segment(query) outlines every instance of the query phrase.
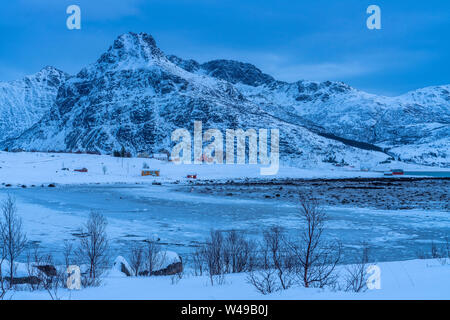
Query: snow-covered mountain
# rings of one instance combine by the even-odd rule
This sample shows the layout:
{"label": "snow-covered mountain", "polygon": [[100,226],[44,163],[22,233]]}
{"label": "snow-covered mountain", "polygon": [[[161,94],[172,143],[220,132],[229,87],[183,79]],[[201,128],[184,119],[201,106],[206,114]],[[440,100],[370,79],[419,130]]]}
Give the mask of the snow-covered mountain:
{"label": "snow-covered mountain", "polygon": [[388,156],[381,149],[386,148],[399,155],[408,154],[407,158],[418,163],[449,165],[450,86],[421,89],[396,98],[375,96],[354,89],[343,83],[301,81],[294,83],[278,81],[249,64],[226,60],[216,60],[201,64],[195,61],[166,55],[157,47],[154,39],[148,34],[127,33],[118,37],[110,48],[96,61],[65,81],[60,81],[58,94],[40,120],[19,135],[9,134],[0,146],[11,148],[47,150],[85,150],[107,152],[124,147],[133,152],[146,151],[153,152],[171,147],[170,134],[175,128],[186,128],[192,132],[194,120],[202,121],[204,129],[217,128],[225,132],[225,128],[280,128],[280,151],[283,159],[314,162],[334,157],[338,160],[353,161],[384,160]]}
{"label": "snow-covered mountain", "polygon": [[21,80],[9,82],[0,82],[0,141],[16,137],[40,120],[46,112],[48,112],[55,102],[58,90],[60,86],[66,79],[69,76],[58,69],[47,66],[34,75],[25,77]]}
{"label": "snow-covered mountain", "polygon": [[234,87],[247,99],[255,103],[265,112],[284,121],[301,125],[323,136],[366,148],[380,149],[403,160],[424,164],[450,166],[450,85],[430,87],[413,91],[397,97],[378,96],[360,91],[340,82],[324,81],[326,82],[301,81],[290,83],[278,81],[249,64],[234,61],[218,60],[200,64],[192,60],[184,60],[170,55],[169,59],[181,67],[197,74],[204,74],[233,83]]}
{"label": "snow-covered mountain", "polygon": [[[376,145],[388,149],[402,158],[407,155],[395,152],[396,148],[403,146],[411,146],[411,152],[408,158],[416,162],[439,163],[450,157],[450,86],[431,87],[419,90],[394,98],[377,96],[365,93],[349,87],[341,83],[324,82],[320,83],[303,81],[293,84],[278,83],[266,86],[238,88],[249,98],[258,102],[263,109],[272,114],[280,114],[289,118],[293,115],[300,117],[306,126],[318,132],[330,133],[336,136]],[[414,146],[426,144],[441,141],[432,148],[419,150]]]}

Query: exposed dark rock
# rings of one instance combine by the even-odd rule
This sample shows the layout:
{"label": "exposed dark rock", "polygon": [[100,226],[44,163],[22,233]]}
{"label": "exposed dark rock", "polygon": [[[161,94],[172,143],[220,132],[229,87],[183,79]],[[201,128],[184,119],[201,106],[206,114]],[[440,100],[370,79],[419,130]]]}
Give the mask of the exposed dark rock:
{"label": "exposed dark rock", "polygon": [[177,263],[170,264],[170,265],[163,269],[152,272],[152,275],[159,276],[164,276],[177,274],[182,272],[183,270],[183,266],[182,262],[175,262]]}
{"label": "exposed dark rock", "polygon": [[33,266],[45,274],[46,276],[51,277],[56,276],[57,274],[57,269],[52,265],[40,265],[36,266]]}
{"label": "exposed dark rock", "polygon": [[[12,285],[20,285],[25,284],[36,285],[40,283],[41,281],[38,277],[34,276],[28,276],[26,277],[14,277],[12,283]],[[5,277],[5,279],[9,282],[11,282],[11,278]]]}
{"label": "exposed dark rock", "polygon": [[134,273],[126,260],[126,259],[121,256],[118,256],[114,262],[113,264],[113,268],[121,272],[127,276],[130,276]]}

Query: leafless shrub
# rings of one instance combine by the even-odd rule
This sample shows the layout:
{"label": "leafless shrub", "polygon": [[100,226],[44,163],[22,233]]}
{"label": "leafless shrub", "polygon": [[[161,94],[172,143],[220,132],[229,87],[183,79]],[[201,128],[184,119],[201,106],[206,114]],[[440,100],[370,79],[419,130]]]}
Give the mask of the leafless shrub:
{"label": "leafless shrub", "polygon": [[333,274],[341,256],[341,245],[339,241],[331,242],[326,242],[323,238],[323,233],[325,224],[327,217],[317,200],[300,197],[300,215],[306,223],[306,225],[297,242],[290,242],[293,254],[299,263],[299,267],[297,270],[297,277],[301,284],[306,287],[323,287],[331,284],[336,281],[336,276]]}
{"label": "leafless shrub", "polygon": [[195,276],[202,276],[204,271],[204,247],[202,246],[197,248],[196,249],[192,254],[192,259],[193,271]]}
{"label": "leafless shrub", "polygon": [[366,285],[368,277],[366,270],[367,269],[367,265],[369,261],[369,248],[367,243],[363,243],[362,248],[361,257],[357,263],[346,267],[347,273],[345,277],[345,291],[362,292],[368,290]]}
{"label": "leafless shrub", "polygon": [[295,269],[295,265],[293,259],[291,257],[290,247],[287,243],[285,235],[280,227],[273,227],[263,232],[263,252],[267,255],[264,259],[264,263],[267,264],[268,269],[274,269],[278,278],[281,289],[287,289],[292,286],[294,282],[293,277],[293,272]]}
{"label": "leafless shrub", "polygon": [[106,165],[103,165],[102,167],[102,171],[105,176],[108,170]]}
{"label": "leafless shrub", "polygon": [[433,240],[431,243],[430,251],[430,255],[432,259],[436,259],[441,257],[440,252],[439,254],[439,250],[437,246]]}
{"label": "leafless shrub", "polygon": [[27,273],[29,281],[28,286],[31,291],[44,289],[49,295],[52,300],[59,300],[58,292],[61,287],[64,287],[65,273],[65,268],[58,268],[54,266],[53,258],[51,254],[42,254],[39,249],[39,246],[35,245],[27,252]]}
{"label": "leafless shrub", "polygon": [[[38,271],[36,275],[39,280],[40,285],[49,295],[52,300],[59,300],[59,289],[64,287],[66,278],[65,274],[65,268],[60,268],[54,267],[54,262],[53,258],[51,254],[47,254],[38,258],[40,260],[38,264],[35,265],[35,269]],[[36,268],[38,265],[47,267],[47,269]]]}
{"label": "leafless shrub", "polygon": [[263,231],[263,240],[259,244],[259,251],[257,271],[253,270],[248,273],[247,277],[247,281],[255,287],[257,291],[263,294],[268,294],[273,292],[290,288],[294,283],[296,272],[298,265],[292,253],[291,245],[288,241],[286,235],[280,227],[273,227]]}
{"label": "leafless shrub", "polygon": [[73,242],[69,241],[64,241],[63,250],[63,256],[66,269],[71,265],[72,265],[76,263],[73,263],[73,255],[74,253]]}
{"label": "leafless shrub", "polygon": [[425,252],[423,251],[425,250],[422,250],[416,249],[416,257],[419,259],[427,259],[427,256]]}
{"label": "leafless shrub", "polygon": [[449,237],[446,237],[445,239],[446,243],[444,248],[447,258],[450,258],[450,241]]}
{"label": "leafless shrub", "polygon": [[44,288],[47,292],[52,300],[60,300],[59,291],[60,288],[64,288],[67,277],[66,276],[66,269],[62,268],[56,268],[56,273],[53,275],[46,275],[43,279],[43,286]]}
{"label": "leafless shrub", "polygon": [[167,267],[168,262],[167,257],[167,251],[162,250],[157,252],[154,261],[154,267],[153,272],[156,273],[161,270]]}
{"label": "leafless shrub", "polygon": [[9,289],[14,284],[15,264],[17,259],[24,250],[27,242],[27,240],[22,227],[22,220],[17,215],[17,211],[14,199],[9,195],[2,205],[2,215],[0,219],[0,239],[4,252],[5,258],[8,262],[8,271]]}
{"label": "leafless shrub", "polygon": [[42,289],[41,288],[40,270],[35,267],[43,264],[44,258],[39,251],[39,245],[33,245],[32,248],[28,249],[26,266],[27,268],[27,275],[29,279],[36,279],[36,281],[29,281],[28,286],[31,291]]}
{"label": "leafless shrub", "polygon": [[[183,267],[180,271],[175,274],[171,276],[171,281],[172,285],[179,283],[179,281],[183,278],[185,271]],[[184,264],[186,264],[187,266],[188,262],[186,258],[185,257]]]}
{"label": "leafless shrub", "polygon": [[99,285],[101,276],[108,265],[108,254],[109,244],[106,232],[107,221],[105,217],[99,213],[92,211],[87,222],[81,229],[80,232],[82,234],[79,245],[76,252],[78,258],[81,263],[86,263],[88,266],[88,274],[83,277],[83,286],[94,286]]}
{"label": "leafless shrub", "polygon": [[150,239],[145,241],[144,252],[144,257],[143,255],[144,261],[145,271],[144,271],[140,274],[147,276],[151,276],[158,264],[158,261],[157,254],[160,250],[159,251],[160,246],[154,240]]}
{"label": "leafless shrub", "polygon": [[445,244],[444,244],[440,247],[433,241],[431,242],[429,250],[416,250],[416,255],[418,259],[436,259],[440,260],[444,265],[448,259],[446,258],[450,258],[450,248],[449,239],[447,236],[445,239]]}
{"label": "leafless shrub", "polygon": [[447,236],[445,239],[445,242],[440,249],[441,250],[436,249],[436,251],[435,255],[442,265],[447,265],[445,264],[450,263],[450,246],[449,239]]}
{"label": "leafless shrub", "polygon": [[223,250],[224,246],[224,239],[222,233],[219,231],[214,231],[214,230],[210,232],[210,237],[204,247],[203,254],[205,262],[206,271],[210,279],[211,285],[214,285],[214,281],[218,284],[223,284],[224,280],[225,269],[224,254]]}
{"label": "leafless shrub", "polygon": [[8,286],[6,285],[6,281],[3,276],[3,269],[2,271],[3,263],[6,258],[6,250],[4,246],[2,241],[0,241],[0,300],[3,300],[8,290]]}
{"label": "leafless shrub", "polygon": [[195,276],[200,276],[206,273],[210,278],[211,284],[217,283],[219,284],[223,283],[225,274],[230,273],[236,273],[250,271],[254,268],[257,263],[256,244],[248,239],[244,234],[238,231],[234,230],[227,232],[212,230],[208,238],[205,243],[197,248],[191,255],[192,260],[193,272]]}
{"label": "leafless shrub", "polygon": [[130,265],[135,276],[139,275],[145,262],[145,254],[143,245],[139,243],[136,244],[131,247],[131,252],[129,257]]}
{"label": "leafless shrub", "polygon": [[256,260],[255,253],[255,248],[254,243],[245,238],[244,234],[239,232],[235,230],[231,230],[233,231],[228,232],[225,238],[223,252],[224,256],[225,272],[228,273],[238,273],[252,270]]}
{"label": "leafless shrub", "polygon": [[445,245],[443,249],[443,255],[445,258],[445,260],[443,264],[447,264],[448,262],[450,265],[450,242],[448,237],[446,237],[445,240],[446,241]]}
{"label": "leafless shrub", "polygon": [[278,279],[277,280],[276,270],[272,269],[266,269],[264,270],[256,271],[252,271],[248,273],[247,278],[247,282],[254,286],[257,291],[264,295],[272,293],[281,290]]}

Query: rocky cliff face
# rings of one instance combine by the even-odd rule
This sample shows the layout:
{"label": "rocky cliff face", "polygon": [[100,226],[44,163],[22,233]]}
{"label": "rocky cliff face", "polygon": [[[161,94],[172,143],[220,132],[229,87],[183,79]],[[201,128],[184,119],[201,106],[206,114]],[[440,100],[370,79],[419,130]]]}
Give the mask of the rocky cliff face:
{"label": "rocky cliff face", "polygon": [[[450,148],[450,85],[437,86],[421,89],[396,97],[385,97],[366,93],[353,88],[341,82],[316,82],[303,80],[293,83],[278,81],[251,65],[221,60],[216,60],[190,69],[195,73],[204,74],[233,83],[235,88],[247,99],[257,104],[264,112],[290,123],[301,125],[316,133],[350,140],[382,148],[389,153],[413,162],[435,165],[449,166]],[[179,58],[171,59],[181,67],[185,66],[186,62]],[[195,65],[192,61],[188,65]]]}
{"label": "rocky cliff face", "polygon": [[[384,147],[395,153],[408,154],[407,158],[415,162],[445,165],[449,163],[450,103],[449,86],[427,88],[394,98],[375,96],[357,90],[339,82],[321,82],[301,81],[294,83],[278,81],[249,64],[225,60],[216,60],[201,64],[195,61],[166,55],[157,47],[154,39],[145,33],[121,35],[98,60],[68,80],[62,73],[52,81],[53,95],[47,92],[46,98],[38,99],[46,107],[24,127],[5,137],[2,147],[45,150],[83,150],[106,152],[124,147],[134,152],[146,151],[153,152],[171,148],[170,133],[177,128],[185,128],[192,131],[194,120],[202,121],[204,129],[217,128],[225,132],[225,128],[280,128],[280,155],[288,161],[315,162],[335,156],[346,160],[385,159],[387,154],[373,151],[362,151],[354,146],[377,150]],[[1,101],[0,110],[6,104]],[[431,142],[434,154],[430,154]]]}
{"label": "rocky cliff face", "polygon": [[19,80],[10,82],[0,82],[0,141],[16,137],[40,120],[46,112],[48,112],[55,102],[59,87],[64,83],[68,75],[52,67],[46,67],[37,73]]}

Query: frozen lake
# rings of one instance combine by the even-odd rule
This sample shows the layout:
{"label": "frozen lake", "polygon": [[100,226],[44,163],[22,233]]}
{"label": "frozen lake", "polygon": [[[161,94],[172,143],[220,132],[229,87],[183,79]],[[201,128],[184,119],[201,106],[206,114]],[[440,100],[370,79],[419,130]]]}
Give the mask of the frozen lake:
{"label": "frozen lake", "polygon": [[[183,254],[189,253],[196,244],[203,242],[211,229],[224,230],[243,230],[253,237],[258,237],[262,228],[278,225],[284,227],[293,236],[301,226],[301,221],[298,216],[298,209],[294,204],[273,199],[253,200],[176,192],[173,186],[134,185],[85,185],[83,186],[60,186],[56,188],[40,187],[21,189],[0,189],[0,200],[10,193],[16,197],[18,208],[28,235],[28,239],[39,243],[57,254],[62,249],[63,241],[76,239],[77,228],[85,222],[90,210],[99,211],[107,217],[109,223],[108,231],[113,247],[113,255],[127,255],[130,241],[139,241],[156,234],[165,247]],[[450,213],[441,211],[405,210],[397,211],[353,208],[347,207],[326,207],[329,218],[325,235],[331,239],[340,239],[344,246],[347,262],[363,240],[372,246],[372,258],[379,261],[402,260],[417,258],[418,253],[422,251],[429,253],[432,240],[438,245],[443,243],[445,237],[450,235]]]}

